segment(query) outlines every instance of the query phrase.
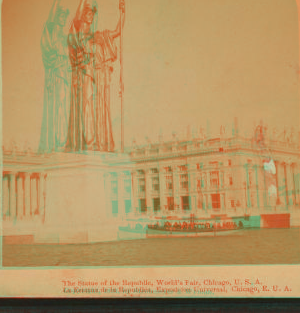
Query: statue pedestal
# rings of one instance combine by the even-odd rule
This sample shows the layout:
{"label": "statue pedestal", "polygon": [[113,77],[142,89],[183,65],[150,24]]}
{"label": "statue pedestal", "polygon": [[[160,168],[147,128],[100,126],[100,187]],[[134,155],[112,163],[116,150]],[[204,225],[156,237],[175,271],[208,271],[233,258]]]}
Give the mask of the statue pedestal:
{"label": "statue pedestal", "polygon": [[131,191],[125,188],[125,180],[130,181],[131,188],[131,176],[132,164],[128,156],[124,154],[91,152],[79,154],[71,153],[55,153],[51,157],[47,157],[47,162],[43,164],[44,172],[47,173],[45,201],[45,221],[36,229],[33,240],[37,243],[81,243],[117,240],[118,229],[125,217],[125,209],[130,212]]}

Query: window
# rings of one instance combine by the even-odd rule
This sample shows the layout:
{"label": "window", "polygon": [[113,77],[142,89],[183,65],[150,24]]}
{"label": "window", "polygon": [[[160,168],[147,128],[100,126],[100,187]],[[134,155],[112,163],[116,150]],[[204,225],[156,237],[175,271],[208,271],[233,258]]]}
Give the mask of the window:
{"label": "window", "polygon": [[124,185],[125,190],[127,193],[131,193],[131,180],[130,179],[126,179],[124,184],[125,186]]}
{"label": "window", "polygon": [[115,180],[111,182],[111,186],[113,195],[117,195],[118,193],[118,182],[119,181]]}
{"label": "window", "polygon": [[183,196],[181,197],[182,205],[183,210],[189,210],[189,196]]}
{"label": "window", "polygon": [[146,203],[146,199],[139,199],[140,205],[140,211],[142,212],[146,212],[147,210]]}
{"label": "window", "polygon": [[153,191],[159,191],[159,177],[153,177],[152,180],[152,187]]}
{"label": "window", "polygon": [[160,211],[160,198],[153,198],[153,204],[154,212]]}
{"label": "window", "polygon": [[235,206],[235,201],[233,200],[229,201],[231,202],[231,208],[234,208]]}
{"label": "window", "polygon": [[165,172],[170,173],[172,172],[172,167],[170,166],[166,167],[164,167],[165,171]]}
{"label": "window", "polygon": [[202,182],[201,179],[198,178],[197,181],[197,191],[200,191],[202,186]]}
{"label": "window", "polygon": [[203,167],[203,163],[198,164],[200,163],[196,164],[197,166],[197,170],[199,170],[203,169],[204,165]]}
{"label": "window", "polygon": [[172,190],[173,189],[173,185],[172,182],[168,182],[167,185],[167,190]]}
{"label": "window", "polygon": [[184,189],[188,189],[188,182],[189,184],[188,179],[188,174],[181,174],[180,177],[181,182],[180,182],[181,184],[181,188]]}
{"label": "window", "polygon": [[179,165],[179,170],[182,171],[187,171],[187,165],[181,165],[180,167]]}
{"label": "window", "polygon": [[131,206],[132,208],[131,204],[131,200],[125,200],[125,213],[127,214],[131,212]]}
{"label": "window", "polygon": [[158,169],[156,168],[151,168],[151,173],[156,174],[154,173],[158,173]]}
{"label": "window", "polygon": [[145,174],[144,170],[137,170],[138,174],[140,175],[144,175]]}
{"label": "window", "polygon": [[220,194],[211,194],[212,208],[215,209],[220,209]]}
{"label": "window", "polygon": [[211,182],[210,180],[211,184],[211,187],[219,187],[219,172],[217,171],[212,171],[214,172],[210,172],[210,176]]}
{"label": "window", "polygon": [[232,164],[231,160],[228,160],[228,166],[231,166]]}
{"label": "window", "polygon": [[145,192],[145,179],[144,178],[140,178],[139,181],[139,191],[141,192]]}
{"label": "window", "polygon": [[166,175],[166,189],[168,190],[172,190],[173,188],[173,179],[172,175]]}
{"label": "window", "polygon": [[233,180],[232,176],[229,176],[229,185],[232,186],[233,184]]}
{"label": "window", "polygon": [[115,217],[118,213],[118,201],[112,201],[112,213]]}
{"label": "window", "polygon": [[172,197],[167,197],[167,204],[168,210],[174,210],[174,198]]}
{"label": "window", "polygon": [[207,176],[205,172],[202,176],[202,186],[201,184],[202,188],[206,188],[207,184]]}

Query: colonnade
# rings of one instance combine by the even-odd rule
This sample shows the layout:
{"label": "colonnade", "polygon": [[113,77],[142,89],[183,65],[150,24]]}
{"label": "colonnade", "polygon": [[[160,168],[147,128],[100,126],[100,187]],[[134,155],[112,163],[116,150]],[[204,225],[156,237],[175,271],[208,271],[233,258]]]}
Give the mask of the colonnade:
{"label": "colonnade", "polygon": [[3,172],[2,183],[2,193],[3,215],[3,220],[30,220],[34,216],[45,216],[46,187],[46,181],[47,175],[44,173],[18,172],[13,172]]}
{"label": "colonnade", "polygon": [[[286,162],[275,161],[276,174],[274,174],[270,182],[270,175],[268,175],[264,169],[263,165],[250,165],[248,164],[244,166],[245,170],[246,184],[246,204],[248,208],[253,207],[261,208],[264,207],[286,207],[298,204],[299,202],[299,191],[298,189],[299,185],[297,171],[297,166],[295,163],[291,164],[287,164]],[[249,170],[254,169],[255,176],[254,181],[255,183],[251,185],[249,181]],[[276,188],[276,196],[270,196],[268,189],[272,183]],[[255,199],[251,198],[251,193],[256,195]]]}

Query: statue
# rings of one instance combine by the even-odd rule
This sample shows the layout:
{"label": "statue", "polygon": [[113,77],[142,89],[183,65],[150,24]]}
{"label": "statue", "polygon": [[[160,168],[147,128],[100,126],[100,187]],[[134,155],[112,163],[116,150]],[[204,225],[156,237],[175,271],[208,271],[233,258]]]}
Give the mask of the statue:
{"label": "statue", "polygon": [[254,137],[254,141],[257,146],[261,149],[265,148],[265,142],[267,127],[265,126],[263,126],[263,121],[260,121],[260,124],[256,126]]}
{"label": "statue", "polygon": [[204,140],[206,136],[205,137],[204,129],[205,128],[201,127],[199,129],[199,136],[201,140]]}
{"label": "statue", "polygon": [[273,130],[273,141],[277,142],[278,138],[278,131],[276,127],[274,127]]}
{"label": "statue", "polygon": [[63,31],[69,11],[60,6],[60,0],[54,0],[50,13],[42,34],[41,43],[42,58],[44,63],[45,73],[44,98],[43,116],[41,134],[39,148],[39,153],[57,151],[62,151],[66,143],[68,126],[68,118],[70,99],[69,101],[70,85],[70,69],[67,42],[67,35],[64,34]]}
{"label": "statue", "polygon": [[120,0],[120,5],[121,15],[115,31],[105,30],[100,32],[96,30],[97,24],[97,4],[92,5],[86,0],[81,0],[70,29],[68,40],[69,53],[72,69],[71,94],[70,115],[66,151],[82,151],[86,150],[95,151],[114,151],[114,143],[110,110],[110,91],[111,75],[113,71],[112,63],[117,60],[117,51],[115,43],[115,39],[120,36],[124,24],[125,10],[125,5],[124,0]]}
{"label": "statue", "polygon": [[226,130],[225,131],[225,126],[223,125],[221,125],[220,130],[220,135],[222,138],[225,134]]}

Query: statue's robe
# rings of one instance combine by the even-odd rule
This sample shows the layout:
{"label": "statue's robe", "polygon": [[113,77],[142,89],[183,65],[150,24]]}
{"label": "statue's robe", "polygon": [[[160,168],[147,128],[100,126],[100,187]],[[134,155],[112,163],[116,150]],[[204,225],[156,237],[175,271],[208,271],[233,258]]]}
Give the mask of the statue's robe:
{"label": "statue's robe", "polygon": [[112,62],[117,59],[117,50],[109,31],[106,30],[100,33],[101,39],[101,44],[92,44],[94,33],[83,33],[77,30],[73,23],[70,29],[70,33],[68,38],[69,54],[72,67],[71,96],[70,115],[68,133],[68,137],[66,147],[66,151],[82,151],[86,150],[99,151],[114,151],[114,144],[111,120],[110,107],[110,88],[112,68]]}
{"label": "statue's robe", "polygon": [[63,151],[65,146],[67,137],[69,113],[70,99],[70,82],[71,80],[67,41],[67,37],[63,32],[61,27],[52,23],[47,23],[44,28],[41,40],[41,49],[45,72],[44,99],[43,115],[41,133],[39,148],[39,152],[44,152]]}

